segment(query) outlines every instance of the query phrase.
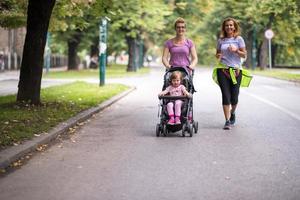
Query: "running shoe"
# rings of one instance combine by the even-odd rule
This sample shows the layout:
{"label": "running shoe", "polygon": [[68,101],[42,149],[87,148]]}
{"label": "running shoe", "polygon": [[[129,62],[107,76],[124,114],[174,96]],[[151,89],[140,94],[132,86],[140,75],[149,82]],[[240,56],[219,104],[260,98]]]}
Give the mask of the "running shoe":
{"label": "running shoe", "polygon": [[236,118],[235,113],[231,113],[230,119],[229,120],[231,125],[234,125],[236,120]]}
{"label": "running shoe", "polygon": [[231,129],[230,125],[230,121],[228,120],[227,120],[224,125],[223,129],[226,130],[230,130]]}

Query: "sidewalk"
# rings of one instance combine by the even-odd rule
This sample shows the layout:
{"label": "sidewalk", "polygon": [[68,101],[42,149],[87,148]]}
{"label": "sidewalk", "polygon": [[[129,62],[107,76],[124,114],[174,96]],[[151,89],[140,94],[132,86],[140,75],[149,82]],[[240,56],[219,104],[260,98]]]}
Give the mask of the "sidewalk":
{"label": "sidewalk", "polygon": [[[19,80],[20,70],[10,70],[12,71],[7,70],[5,71],[0,71],[0,81],[11,80]],[[53,68],[49,70],[51,71],[63,71],[67,70],[67,69],[66,65],[65,67]],[[46,71],[46,69],[43,69],[43,73],[47,72]]]}
{"label": "sidewalk", "polygon": [[[91,108],[80,113],[66,121],[61,123],[55,127],[46,134],[42,134],[41,136],[33,138],[32,140],[27,141],[20,145],[16,146],[12,146],[0,151],[0,170],[9,167],[13,163],[23,158],[30,152],[34,152],[41,145],[46,144],[56,139],[57,136],[64,133],[69,130],[69,128],[73,127],[77,124],[82,122],[86,120],[96,113],[99,112],[124,97],[131,92],[136,89],[133,85],[130,89],[118,95],[117,95],[95,107]],[[19,78],[19,71],[8,71],[0,73],[0,96],[16,93],[17,91],[17,86]],[[66,81],[57,80],[53,81],[47,79],[41,82],[44,87],[66,83]],[[75,80],[67,80],[67,82],[71,82]],[[7,89],[8,86],[11,89]]]}
{"label": "sidewalk", "polygon": [[18,70],[14,70],[12,71],[8,71],[0,72],[0,81],[11,80],[17,80],[19,79],[19,75],[20,71]]}
{"label": "sidewalk", "polygon": [[77,124],[86,120],[92,116],[97,113],[116,102],[127,95],[136,88],[130,88],[130,89],[102,103],[96,107],[86,110],[80,113],[66,121],[61,123],[52,129],[49,133],[36,137],[31,140],[27,141],[20,145],[10,147],[4,150],[0,151],[0,170],[9,167],[13,162],[17,161],[23,157],[30,152],[36,151],[37,148],[41,145],[46,144],[55,139],[59,135],[64,133]]}
{"label": "sidewalk", "polygon": [[[0,72],[0,96],[3,96],[12,94],[16,94],[18,90],[18,86],[20,71],[18,70],[13,70],[11,71],[5,71]],[[72,82],[75,80],[69,79],[42,79],[41,87],[43,88],[46,87],[63,84]],[[52,71],[60,71],[67,70],[67,67],[62,67],[60,68],[54,68],[50,70]],[[45,68],[44,71],[43,73],[45,73]]]}

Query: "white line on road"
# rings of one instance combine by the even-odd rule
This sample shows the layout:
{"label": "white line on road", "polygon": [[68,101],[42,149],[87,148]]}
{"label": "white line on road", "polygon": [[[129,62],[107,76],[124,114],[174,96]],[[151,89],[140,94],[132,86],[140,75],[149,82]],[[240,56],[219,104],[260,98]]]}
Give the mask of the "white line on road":
{"label": "white line on road", "polygon": [[299,115],[292,112],[274,103],[273,102],[263,98],[257,95],[249,93],[250,92],[240,91],[243,93],[256,99],[273,107],[276,108],[281,111],[287,114],[293,118],[299,120],[300,122],[300,117]]}

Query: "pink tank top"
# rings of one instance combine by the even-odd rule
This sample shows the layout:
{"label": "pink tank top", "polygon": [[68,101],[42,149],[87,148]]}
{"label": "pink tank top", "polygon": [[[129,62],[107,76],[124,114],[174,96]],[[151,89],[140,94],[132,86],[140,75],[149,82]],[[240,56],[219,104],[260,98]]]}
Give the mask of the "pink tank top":
{"label": "pink tank top", "polygon": [[170,62],[169,60],[170,65],[174,66],[175,67],[185,67],[190,65],[190,50],[194,45],[192,41],[193,40],[186,39],[183,45],[178,46],[174,44],[172,39],[165,41],[165,48],[166,46],[169,50],[170,54]]}

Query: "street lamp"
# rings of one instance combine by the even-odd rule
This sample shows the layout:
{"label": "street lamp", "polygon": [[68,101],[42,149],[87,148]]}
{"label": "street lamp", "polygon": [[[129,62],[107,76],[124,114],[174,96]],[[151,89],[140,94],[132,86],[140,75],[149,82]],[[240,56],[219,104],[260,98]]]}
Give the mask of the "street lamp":
{"label": "street lamp", "polygon": [[99,70],[100,86],[103,86],[105,83],[105,77],[106,63],[106,59],[107,41],[107,23],[111,20],[107,17],[105,17],[101,19],[101,22],[99,26]]}
{"label": "street lamp", "polygon": [[44,61],[46,69],[46,73],[48,73],[50,68],[51,62],[51,47],[50,49],[51,37],[50,32],[48,32],[47,35],[46,45],[45,52],[45,61]]}

